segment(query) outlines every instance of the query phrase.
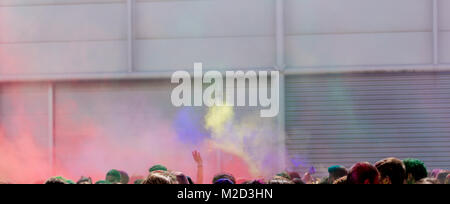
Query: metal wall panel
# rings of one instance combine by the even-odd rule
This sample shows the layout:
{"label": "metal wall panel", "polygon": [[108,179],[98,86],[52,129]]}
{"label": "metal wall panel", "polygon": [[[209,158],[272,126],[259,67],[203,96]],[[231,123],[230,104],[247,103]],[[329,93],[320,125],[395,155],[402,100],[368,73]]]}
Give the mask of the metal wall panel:
{"label": "metal wall panel", "polygon": [[286,84],[286,97],[287,147],[289,155],[293,163],[300,164],[299,170],[312,166],[320,169],[322,173],[326,172],[326,168],[333,165],[341,164],[348,167],[357,162],[364,161],[375,162],[387,157],[412,158],[418,158],[424,161],[429,168],[450,168],[450,73],[413,73],[409,74],[395,73],[380,73],[374,74],[291,76],[287,77]]}

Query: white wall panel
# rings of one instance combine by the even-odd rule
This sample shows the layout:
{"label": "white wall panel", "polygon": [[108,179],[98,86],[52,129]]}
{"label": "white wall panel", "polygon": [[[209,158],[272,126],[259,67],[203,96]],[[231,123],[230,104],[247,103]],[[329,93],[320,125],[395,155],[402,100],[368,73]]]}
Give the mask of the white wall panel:
{"label": "white wall panel", "polygon": [[137,5],[137,38],[174,38],[197,37],[207,37],[242,36],[269,36],[274,34],[274,10],[274,0],[212,0],[206,1],[140,1]]}
{"label": "white wall panel", "polygon": [[440,40],[439,47],[440,52],[439,60],[440,58],[440,63],[450,63],[450,32],[448,31],[444,32],[441,32],[440,35]]}
{"label": "white wall panel", "polygon": [[440,0],[438,1],[439,13],[439,25],[441,30],[443,30],[450,31],[450,1],[446,0]]}
{"label": "white wall panel", "polygon": [[291,36],[287,38],[287,54],[286,58],[288,66],[292,67],[307,66],[366,65],[401,64],[424,64],[431,63],[432,57],[432,34],[425,32],[418,32],[416,33],[377,33],[371,34],[317,35],[311,35]]}
{"label": "white wall panel", "polygon": [[286,20],[287,34],[316,33],[342,33],[365,32],[382,32],[405,31],[431,31],[432,27],[432,1],[428,0],[343,0],[336,1],[329,0],[286,0]]}
{"label": "white wall panel", "polygon": [[88,0],[68,1],[60,1],[41,0],[37,1],[3,1],[0,5],[0,48],[0,74],[37,74],[60,73],[84,73],[117,72],[126,70],[126,21],[126,7],[123,1]]}
{"label": "white wall panel", "polygon": [[274,59],[274,41],[273,37],[255,37],[251,38],[219,38],[185,39],[149,40],[141,40],[137,41],[136,71],[143,71],[189,69],[193,69],[193,63],[198,62],[204,62],[204,69],[247,68],[264,68],[271,67],[275,64]]}
{"label": "white wall panel", "polygon": [[110,3],[125,2],[125,0],[1,0],[0,2],[0,6],[20,6],[41,5],[61,5],[74,4],[99,3]]}
{"label": "white wall panel", "polygon": [[101,4],[97,5],[85,4],[80,5],[52,6],[3,7],[0,7],[0,39],[0,43],[35,42],[62,41],[99,40],[126,39],[126,9],[125,4]]}
{"label": "white wall panel", "polygon": [[126,42],[122,41],[105,41],[103,42],[86,42],[64,43],[53,43],[9,44],[0,44],[0,74],[32,74],[55,73],[85,73],[114,72],[126,70]]}
{"label": "white wall panel", "polygon": [[439,59],[440,63],[450,63],[450,1],[444,0],[439,0],[439,26],[441,33],[440,31],[439,38]]}
{"label": "white wall panel", "polygon": [[193,62],[203,62],[206,68],[222,69],[227,68],[249,68],[270,67],[274,66],[274,48],[275,44],[274,33],[274,0],[214,0],[210,1],[138,1],[136,23],[138,39],[137,44],[136,71],[149,71],[173,69],[193,69]]}

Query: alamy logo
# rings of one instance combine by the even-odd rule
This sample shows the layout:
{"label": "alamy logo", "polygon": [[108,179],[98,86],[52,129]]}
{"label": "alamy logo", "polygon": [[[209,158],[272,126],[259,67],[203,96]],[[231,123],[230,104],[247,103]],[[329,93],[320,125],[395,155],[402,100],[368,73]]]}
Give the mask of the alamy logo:
{"label": "alamy logo", "polygon": [[[209,107],[216,106],[246,106],[255,107],[259,105],[263,108],[260,112],[260,117],[276,117],[279,113],[279,80],[280,76],[278,71],[270,71],[259,71],[258,73],[254,71],[226,71],[225,78],[220,71],[209,71],[203,74],[203,68],[202,63],[194,63],[194,76],[192,77],[188,71],[178,71],[172,74],[171,82],[179,85],[172,90],[171,99],[173,105],[177,107],[186,106],[205,106]],[[270,93],[268,86],[270,76]],[[210,86],[204,87],[205,84]]]}

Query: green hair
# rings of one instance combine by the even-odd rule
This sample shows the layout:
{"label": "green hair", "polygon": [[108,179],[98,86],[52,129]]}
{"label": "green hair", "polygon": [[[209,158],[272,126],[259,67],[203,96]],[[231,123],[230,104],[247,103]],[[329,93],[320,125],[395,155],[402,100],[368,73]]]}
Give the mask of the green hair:
{"label": "green hair", "polygon": [[334,165],[336,166],[332,166],[328,168],[328,173],[332,173],[337,171],[340,170],[345,169],[346,168],[340,165]]}
{"label": "green hair", "polygon": [[277,176],[281,177],[291,180],[291,176],[286,172],[283,172],[276,175]]}
{"label": "green hair", "polygon": [[66,183],[67,184],[77,184],[75,182],[69,179],[63,178],[65,177],[57,176],[59,177],[54,177],[57,179]]}
{"label": "green hair", "polygon": [[77,184],[75,182],[69,179],[66,179],[66,182],[69,184]]}
{"label": "green hair", "polygon": [[120,172],[118,170],[112,169],[114,170],[111,170],[107,173],[106,178],[105,180],[109,182],[110,183],[117,183],[121,182],[121,177],[122,177]]}
{"label": "green hair", "polygon": [[94,184],[111,184],[111,183],[105,180],[101,180],[99,181],[98,181]]}
{"label": "green hair", "polygon": [[424,163],[424,162],[421,161],[417,159],[407,159],[403,160],[403,162],[405,164],[406,170],[406,174],[408,175],[412,175],[415,181],[418,181],[422,179],[427,177],[428,175],[427,169]]}
{"label": "green hair", "polygon": [[160,171],[168,171],[168,169],[164,166],[160,165],[156,165],[154,166],[149,169],[149,172]]}

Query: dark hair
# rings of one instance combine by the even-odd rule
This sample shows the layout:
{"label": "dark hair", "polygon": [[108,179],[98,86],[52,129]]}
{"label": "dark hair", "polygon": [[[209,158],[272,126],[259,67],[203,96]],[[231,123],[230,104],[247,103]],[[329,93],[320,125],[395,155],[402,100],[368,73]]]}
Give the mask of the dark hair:
{"label": "dark hair", "polygon": [[229,179],[225,178],[222,178],[217,180],[213,183],[216,185],[230,185],[235,184],[234,182]]}
{"label": "dark hair", "polygon": [[391,184],[404,184],[404,183],[406,179],[406,170],[405,166],[402,161],[396,158],[386,158],[386,159],[379,161],[375,164],[376,167],[380,173],[381,179],[389,178]]}
{"label": "dark hair", "polygon": [[407,177],[413,176],[412,177],[413,181],[407,181],[409,182],[413,182],[418,181],[428,176],[428,173],[425,164],[421,161],[417,159],[405,159],[403,162],[405,166],[406,170],[406,173]]}
{"label": "dark hair", "polygon": [[290,178],[292,179],[296,179],[297,178],[301,179],[301,175],[297,172],[290,172],[288,173]]}
{"label": "dark hair", "polygon": [[444,172],[440,172],[437,176],[437,180],[438,180],[440,184],[446,184],[447,176],[448,176],[450,172],[446,171],[442,171]]}
{"label": "dark hair", "polygon": [[214,177],[212,183],[215,184],[218,180],[223,179],[227,179],[231,181],[232,182],[234,183],[232,184],[236,184],[236,180],[234,176],[230,174],[222,173],[223,174],[218,174],[215,176]]}
{"label": "dark hair", "polygon": [[124,171],[119,171],[121,176],[120,179],[120,183],[123,184],[128,184],[130,180],[130,178],[128,174]]}
{"label": "dark hair", "polygon": [[187,179],[190,185],[191,184],[192,186],[192,184],[196,184],[192,181],[191,177],[187,176]]}
{"label": "dark hair", "polygon": [[44,183],[47,184],[68,184],[68,182],[64,179],[61,177],[53,177],[49,179]]}
{"label": "dark hair", "polygon": [[264,184],[264,181],[262,180],[255,180],[250,184],[255,185],[260,185]]}
{"label": "dark hair", "polygon": [[173,172],[174,176],[176,176],[177,182],[178,184],[182,184],[184,185],[189,184],[189,182],[186,176],[187,175],[182,174],[184,173],[178,172]]}
{"label": "dark hair", "polygon": [[379,182],[379,173],[376,167],[367,162],[360,162],[362,163],[358,163],[353,166],[348,174],[347,179],[348,184],[378,184]]}
{"label": "dark hair", "polygon": [[248,180],[242,182],[239,184],[246,185],[252,184],[252,181]]}
{"label": "dark hair", "polygon": [[295,184],[305,184],[302,179],[299,178],[295,178],[291,181]]}

